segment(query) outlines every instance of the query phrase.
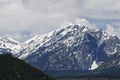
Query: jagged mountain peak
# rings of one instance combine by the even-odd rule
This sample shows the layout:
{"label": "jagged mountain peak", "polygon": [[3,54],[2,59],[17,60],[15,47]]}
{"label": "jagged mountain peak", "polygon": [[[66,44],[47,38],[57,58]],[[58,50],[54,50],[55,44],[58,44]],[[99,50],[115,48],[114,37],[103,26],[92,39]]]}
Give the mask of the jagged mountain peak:
{"label": "jagged mountain peak", "polygon": [[93,33],[96,34],[97,33],[101,34],[104,33],[107,37],[107,33],[102,31],[101,29],[93,30],[95,29],[90,29],[87,27],[83,25],[70,25],[66,26],[51,32],[43,35],[37,35],[32,38],[32,39],[25,41],[25,44],[29,43],[35,39],[45,37],[49,37],[53,36],[51,37],[58,36],[59,35],[64,36],[68,33],[69,35],[69,32],[78,31],[80,33],[86,33],[87,32],[93,34]]}
{"label": "jagged mountain peak", "polygon": [[5,36],[1,36],[0,39],[0,52],[9,52],[15,54],[17,54],[19,51],[20,53],[20,51],[22,48],[21,43],[12,39]]}
{"label": "jagged mountain peak", "polygon": [[[74,25],[68,25],[70,26],[66,26],[51,32],[43,35],[37,35],[31,39],[26,41],[25,43],[26,45],[24,48],[24,53],[27,53],[23,55],[19,58],[25,58],[25,56],[27,56],[31,54],[31,50],[33,52],[37,50],[39,47],[44,46],[48,46],[52,44],[53,44],[61,39],[66,36],[72,36],[68,39],[70,40],[76,36],[77,35],[82,37],[83,36],[85,32],[89,32],[89,30],[86,26]],[[65,40],[64,43],[69,45],[69,42],[68,44]]]}
{"label": "jagged mountain peak", "polygon": [[94,30],[95,29],[90,29],[87,27],[83,25],[70,25],[66,26],[51,32],[43,35],[37,35],[31,39],[25,42],[26,46],[25,46],[23,51],[21,51],[25,53],[21,55],[20,58],[22,59],[28,56],[29,55],[30,55],[41,47],[44,47],[42,46],[46,47],[56,43],[58,40],[58,42],[60,41],[68,47],[72,46],[72,42],[73,43],[75,42],[77,38],[81,38],[81,43],[82,41],[85,37],[86,34],[88,34],[94,37],[95,38],[97,39],[95,40],[99,40],[99,44],[101,44],[104,40],[109,39],[108,36],[109,38],[108,34],[100,29]]}
{"label": "jagged mountain peak", "polygon": [[[109,39],[109,35],[105,32],[100,29],[94,30],[95,29],[90,29],[87,27],[83,25],[70,25],[66,26],[51,32],[43,35],[37,35],[31,39],[26,41],[23,43],[21,43],[10,38],[3,36],[0,37],[0,42],[1,46],[0,46],[1,48],[5,48],[5,49],[7,48],[12,50],[15,54],[20,53],[18,52],[24,49],[24,52],[25,50],[27,54],[27,51],[29,55],[30,54],[29,51],[33,51],[33,52],[39,48],[40,46],[45,45],[43,46],[48,46],[55,43],[56,42],[63,38],[67,38],[63,40],[65,40],[64,43],[69,45],[69,41],[72,40],[70,41],[74,40],[75,37],[81,37],[83,39],[86,33],[88,33],[92,36],[99,40],[103,41],[104,40]],[[67,41],[68,39],[68,43]],[[48,43],[50,44],[47,44]]]}

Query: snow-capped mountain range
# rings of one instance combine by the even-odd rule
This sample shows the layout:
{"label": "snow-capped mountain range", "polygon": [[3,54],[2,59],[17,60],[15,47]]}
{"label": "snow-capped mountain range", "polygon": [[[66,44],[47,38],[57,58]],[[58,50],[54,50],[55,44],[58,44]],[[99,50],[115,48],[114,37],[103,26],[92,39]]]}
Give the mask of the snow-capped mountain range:
{"label": "snow-capped mountain range", "polygon": [[[70,25],[51,32],[47,34],[43,35],[37,35],[31,39],[23,43],[20,43],[16,41],[6,37],[0,37],[0,51],[5,50],[3,49],[10,51],[14,55],[19,58],[24,60],[37,68],[41,70],[93,70],[98,68],[99,67],[103,66],[103,64],[107,65],[107,63],[109,59],[111,63],[111,67],[115,65],[120,65],[119,59],[120,47],[120,39],[116,36],[112,36],[108,34],[100,29],[96,30],[87,28],[86,26],[74,25]],[[117,58],[114,57],[117,56]],[[110,67],[109,66],[105,66],[108,67]]]}

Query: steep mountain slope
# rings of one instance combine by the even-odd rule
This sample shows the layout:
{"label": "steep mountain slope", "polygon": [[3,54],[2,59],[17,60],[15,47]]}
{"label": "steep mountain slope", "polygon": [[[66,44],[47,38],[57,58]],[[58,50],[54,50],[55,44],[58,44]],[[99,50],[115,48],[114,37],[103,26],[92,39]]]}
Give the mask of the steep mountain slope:
{"label": "steep mountain slope", "polygon": [[35,68],[28,64],[23,61],[16,59],[18,58],[13,57],[9,54],[2,54],[4,55],[0,55],[0,80],[53,80],[53,79],[47,76]]}
{"label": "steep mountain slope", "polygon": [[106,53],[108,53],[115,54],[113,55],[100,66],[99,67],[98,69],[100,70],[103,69],[112,68],[110,67],[120,68],[120,41],[117,37],[113,36],[115,37],[111,38],[108,40],[106,42],[107,46],[106,44],[107,48],[106,46],[105,49]]}
{"label": "steep mountain slope", "polygon": [[117,53],[111,57],[106,61],[98,68],[99,70],[103,69],[112,68],[110,67],[120,68],[120,54]]}
{"label": "steep mountain slope", "polygon": [[13,53],[14,56],[16,54],[19,53],[22,48],[21,43],[18,42],[10,38],[9,38],[2,36],[0,38],[0,54],[5,53],[3,52],[8,52]]}
{"label": "steep mountain slope", "polygon": [[92,70],[96,69],[100,66],[112,56],[120,52],[120,40],[115,36],[110,36],[105,32],[101,30],[91,30],[84,26],[75,25],[72,25],[65,27],[47,34],[43,35],[38,35],[36,36],[32,39],[27,41],[26,44],[26,45],[19,55],[19,58],[24,60],[37,68],[41,70]]}

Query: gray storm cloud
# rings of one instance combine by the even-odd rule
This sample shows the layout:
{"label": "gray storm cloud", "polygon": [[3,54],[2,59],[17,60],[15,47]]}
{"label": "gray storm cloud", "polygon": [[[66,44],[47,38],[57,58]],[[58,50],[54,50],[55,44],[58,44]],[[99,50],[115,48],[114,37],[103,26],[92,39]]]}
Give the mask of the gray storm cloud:
{"label": "gray storm cloud", "polygon": [[[89,22],[86,18],[91,18],[107,20],[108,19],[120,19],[120,14],[119,16],[120,10],[119,12],[120,5],[119,7],[120,1],[118,0],[96,0],[0,0],[0,34],[3,35],[9,36],[20,41],[25,41],[25,40],[30,38],[37,34],[44,34],[61,27],[70,24],[82,24],[92,28],[96,28],[95,23],[93,23]],[[109,29],[108,27],[107,29]]]}

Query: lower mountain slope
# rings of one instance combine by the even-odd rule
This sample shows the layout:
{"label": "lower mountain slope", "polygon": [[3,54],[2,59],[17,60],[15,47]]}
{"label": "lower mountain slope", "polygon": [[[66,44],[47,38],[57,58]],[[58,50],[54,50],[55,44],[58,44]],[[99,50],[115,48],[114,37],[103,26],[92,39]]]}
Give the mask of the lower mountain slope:
{"label": "lower mountain slope", "polygon": [[0,55],[0,80],[53,80],[51,77],[47,76],[46,75],[35,68],[28,64],[23,61],[11,56],[10,54],[2,54],[4,55]]}

